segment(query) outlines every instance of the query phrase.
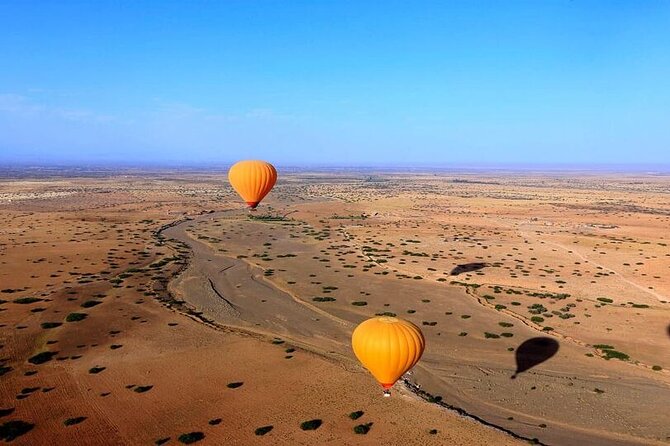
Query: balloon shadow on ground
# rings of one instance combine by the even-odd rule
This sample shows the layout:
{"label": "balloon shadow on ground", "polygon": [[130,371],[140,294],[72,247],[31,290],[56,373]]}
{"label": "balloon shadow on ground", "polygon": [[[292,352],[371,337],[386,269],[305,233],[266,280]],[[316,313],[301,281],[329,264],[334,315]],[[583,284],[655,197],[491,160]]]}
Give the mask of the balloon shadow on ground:
{"label": "balloon shadow on ground", "polygon": [[450,275],[455,276],[464,273],[476,271],[480,270],[488,266],[486,263],[478,262],[474,262],[476,263],[472,263],[462,264],[458,265],[451,270]]}
{"label": "balloon shadow on ground", "polygon": [[667,333],[670,338],[670,323],[667,328]]}
{"label": "balloon shadow on ground", "polygon": [[515,379],[518,374],[526,371],[546,361],[555,355],[559,349],[559,344],[555,339],[547,337],[537,337],[526,340],[517,348],[515,353],[517,368],[511,379]]}

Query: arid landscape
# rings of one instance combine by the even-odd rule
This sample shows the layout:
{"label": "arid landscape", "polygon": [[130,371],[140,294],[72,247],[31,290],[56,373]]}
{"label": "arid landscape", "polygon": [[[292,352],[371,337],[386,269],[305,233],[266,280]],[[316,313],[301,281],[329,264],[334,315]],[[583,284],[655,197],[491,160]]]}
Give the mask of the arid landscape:
{"label": "arid landscape", "polygon": [[[59,170],[0,170],[0,439],[18,445],[252,444],[443,445],[662,445],[670,440],[670,175],[649,173],[468,171],[280,170],[278,183],[256,211],[250,213],[228,184],[225,171]],[[427,341],[423,359],[383,399],[381,388],[355,358],[349,341],[354,327],[368,317],[387,314],[407,319],[421,328]]]}

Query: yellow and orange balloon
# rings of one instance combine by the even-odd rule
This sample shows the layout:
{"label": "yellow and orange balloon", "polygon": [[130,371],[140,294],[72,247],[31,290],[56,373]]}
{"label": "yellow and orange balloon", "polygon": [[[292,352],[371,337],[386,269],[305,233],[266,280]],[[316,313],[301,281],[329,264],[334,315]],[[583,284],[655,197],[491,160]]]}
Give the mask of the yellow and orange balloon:
{"label": "yellow and orange balloon", "polygon": [[425,346],[425,339],[420,329],[410,322],[394,317],[381,316],[369,319],[358,325],[352,335],[352,347],[357,358],[381,385],[385,390],[385,395],[389,395],[388,391],[399,378],[416,364],[422,356]]}
{"label": "yellow and orange balloon", "polygon": [[277,171],[270,163],[258,160],[244,160],[236,163],[231,167],[228,173],[228,178],[231,185],[251,209],[255,209],[265,196],[268,194],[275,184],[277,177]]}

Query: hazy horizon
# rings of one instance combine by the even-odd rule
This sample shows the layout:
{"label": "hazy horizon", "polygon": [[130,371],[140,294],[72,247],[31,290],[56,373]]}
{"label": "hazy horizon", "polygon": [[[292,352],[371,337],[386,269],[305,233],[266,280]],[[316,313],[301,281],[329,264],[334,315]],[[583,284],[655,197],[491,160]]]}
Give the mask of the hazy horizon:
{"label": "hazy horizon", "polygon": [[[382,163],[374,164],[354,163],[350,164],[320,163],[278,163],[274,166],[281,171],[341,171],[362,172],[371,171],[399,173],[443,172],[468,173],[504,172],[537,173],[568,173],[572,172],[593,173],[635,173],[670,174],[670,164],[634,164],[554,163],[456,163],[452,164],[404,163]],[[107,171],[170,171],[179,170],[199,172],[215,172],[226,171],[236,161],[228,161],[214,164],[193,162],[171,163],[141,163],[135,162],[79,163],[75,162],[61,163],[0,162],[0,170],[61,170],[66,171],[77,170],[83,172],[100,170]]]}

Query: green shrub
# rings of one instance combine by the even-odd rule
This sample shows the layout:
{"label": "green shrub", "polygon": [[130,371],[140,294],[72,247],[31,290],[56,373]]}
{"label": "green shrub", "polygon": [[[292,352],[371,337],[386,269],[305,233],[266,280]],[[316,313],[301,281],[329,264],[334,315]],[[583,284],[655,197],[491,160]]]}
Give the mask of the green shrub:
{"label": "green shrub", "polygon": [[365,301],[353,301],[355,302],[350,303],[355,306],[366,306],[367,304],[367,302]]}
{"label": "green shrub", "polygon": [[310,430],[315,430],[319,428],[322,424],[322,420],[320,419],[315,419],[311,420],[305,421],[300,424],[300,428],[305,431]]}
{"label": "green shrub", "polygon": [[311,299],[316,302],[331,302],[336,301],[336,299],[332,297],[315,297]]}
{"label": "green shrub", "polygon": [[255,430],[255,435],[260,436],[262,436],[272,431],[273,427],[272,425],[267,425],[269,426],[264,426],[260,427]]}
{"label": "green shrub", "polygon": [[654,365],[653,367],[652,365],[652,370],[657,371],[663,370],[662,369],[662,367],[658,365]]}
{"label": "green shrub", "polygon": [[12,301],[15,303],[20,304],[29,304],[43,301],[44,300],[40,298],[30,297],[24,297],[22,298],[18,298]]}
{"label": "green shrub", "polygon": [[51,360],[58,352],[54,352],[46,351],[45,352],[41,352],[29,358],[28,361],[29,363],[37,365],[42,364]]}
{"label": "green shrub", "polygon": [[199,441],[205,438],[205,437],[204,433],[200,432],[189,432],[191,433],[186,433],[182,434],[178,437],[178,441],[184,444],[191,444]]}
{"label": "green shrub", "polygon": [[357,434],[365,435],[369,432],[373,423],[369,422],[370,423],[360,424],[358,425],[353,428],[354,432]]}
{"label": "green shrub", "polygon": [[58,327],[62,325],[62,323],[58,322],[45,322],[40,324],[42,329],[50,329]]}
{"label": "green shrub", "polygon": [[10,442],[21,436],[25,434],[34,428],[34,424],[19,420],[12,420],[0,425],[0,440],[3,440],[7,442]]}
{"label": "green shrub", "polygon": [[78,424],[86,420],[87,417],[75,417],[73,418],[69,418],[65,420],[63,424],[66,426],[70,426]]}
{"label": "green shrub", "polygon": [[540,323],[544,322],[544,318],[539,316],[533,316],[532,318],[531,316],[531,321],[535,323]]}
{"label": "green shrub", "polygon": [[102,302],[94,300],[90,300],[83,302],[81,305],[81,307],[86,308],[91,308],[102,303]]}
{"label": "green shrub", "polygon": [[75,313],[77,312],[68,314],[65,320],[68,322],[74,322],[81,321],[85,319],[86,319],[87,315],[86,313]]}
{"label": "green shrub", "polygon": [[350,419],[355,420],[359,418],[365,414],[363,413],[365,412],[361,411],[350,412],[349,417]]}
{"label": "green shrub", "polygon": [[629,355],[625,354],[625,353],[614,350],[608,350],[610,349],[606,350],[603,350],[604,353],[603,358],[608,359],[606,360],[614,359],[618,359],[624,361],[630,359]]}

